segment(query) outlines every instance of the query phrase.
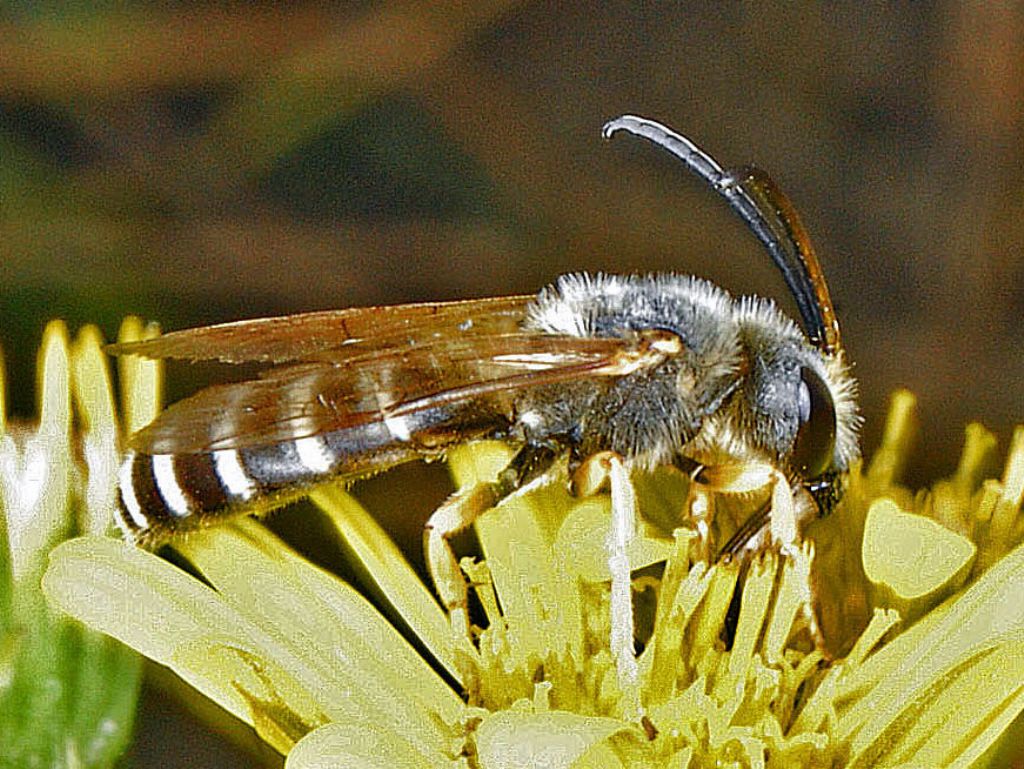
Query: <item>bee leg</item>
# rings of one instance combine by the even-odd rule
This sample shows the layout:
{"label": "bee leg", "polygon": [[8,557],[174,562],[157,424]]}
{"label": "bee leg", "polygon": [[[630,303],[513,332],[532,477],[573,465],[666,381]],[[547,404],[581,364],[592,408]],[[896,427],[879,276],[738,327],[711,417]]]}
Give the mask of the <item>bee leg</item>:
{"label": "bee leg", "polygon": [[610,648],[617,670],[620,689],[635,700],[632,704],[638,718],[640,713],[637,663],[634,644],[634,626],[631,573],[628,550],[636,532],[636,496],[629,472],[621,456],[613,452],[602,452],[586,458],[573,476],[575,493],[586,495],[596,493],[607,480],[610,490],[612,509],[611,531],[606,545],[611,582],[611,619]]}
{"label": "bee leg", "polygon": [[776,470],[773,475],[773,482],[771,500],[771,511],[769,517],[770,524],[769,529],[772,541],[780,545],[782,552],[788,555],[794,554],[799,548],[799,534],[796,507],[794,503],[794,492],[789,482],[784,474]]}
{"label": "bee leg", "polygon": [[672,463],[675,468],[690,478],[687,495],[683,508],[683,516],[692,521],[697,531],[698,537],[697,541],[700,548],[700,556],[706,561],[710,561],[711,557],[710,545],[711,539],[711,518],[713,509],[710,497],[710,491],[707,484],[698,479],[706,467],[689,457],[677,454],[673,458]]}
{"label": "bee leg", "polygon": [[546,472],[558,455],[551,447],[527,443],[493,481],[478,484],[455,492],[429,517],[424,529],[424,545],[426,562],[438,595],[449,616],[453,629],[459,634],[472,639],[468,611],[468,589],[456,556],[451,546],[451,538],[470,527],[481,515],[494,507],[507,497]]}
{"label": "bee leg", "polygon": [[456,634],[472,639],[468,614],[468,590],[455,553],[452,549],[450,539],[467,528],[482,514],[496,505],[501,497],[496,481],[476,485],[451,495],[429,518],[424,527],[424,545],[426,562],[436,590]]}
{"label": "bee leg", "polygon": [[755,547],[758,540],[769,525],[771,514],[771,503],[767,500],[756,512],[746,519],[742,525],[735,531],[725,545],[720,548],[715,561],[728,562],[739,556],[742,551]]}
{"label": "bee leg", "polygon": [[746,520],[719,551],[718,559],[731,559],[747,548],[760,546],[759,539],[766,528],[772,542],[776,543],[784,553],[791,553],[798,548],[799,535],[792,488],[785,475],[770,464],[750,462],[726,464],[703,468],[695,477],[696,482],[707,486],[714,492],[725,494],[743,494],[770,487],[772,496],[761,508]]}

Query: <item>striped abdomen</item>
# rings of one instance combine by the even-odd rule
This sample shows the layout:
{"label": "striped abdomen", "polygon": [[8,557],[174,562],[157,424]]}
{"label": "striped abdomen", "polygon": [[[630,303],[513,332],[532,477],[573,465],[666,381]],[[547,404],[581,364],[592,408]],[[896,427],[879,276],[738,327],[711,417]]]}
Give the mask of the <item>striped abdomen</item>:
{"label": "striped abdomen", "polygon": [[133,450],[127,452],[121,466],[119,504],[114,518],[126,537],[139,544],[154,546],[177,534],[218,523],[233,515],[266,512],[303,496],[316,486],[337,479],[355,479],[414,459],[438,455],[452,444],[495,433],[497,426],[465,425],[456,431],[451,422],[408,433],[380,421],[355,427],[271,444],[192,453],[149,453]]}

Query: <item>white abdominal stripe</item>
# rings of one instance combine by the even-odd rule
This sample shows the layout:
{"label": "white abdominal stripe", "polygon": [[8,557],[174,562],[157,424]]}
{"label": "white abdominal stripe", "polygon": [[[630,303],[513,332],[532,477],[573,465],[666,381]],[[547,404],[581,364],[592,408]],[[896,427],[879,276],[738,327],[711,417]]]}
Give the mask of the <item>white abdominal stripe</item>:
{"label": "white abdominal stripe", "polygon": [[176,454],[163,453],[151,454],[129,451],[125,456],[120,473],[120,505],[116,515],[116,522],[128,538],[138,541],[157,538],[200,526],[221,515],[240,513],[288,490],[298,490],[328,480],[339,472],[344,459],[352,459],[350,452],[338,452],[324,436],[312,436],[291,441],[242,449],[224,449],[207,452]]}
{"label": "white abdominal stripe", "polygon": [[120,504],[114,519],[127,538],[143,544],[156,544],[175,534],[212,523],[226,516],[249,512],[262,512],[296,498],[315,485],[337,478],[364,475],[420,456],[424,453],[411,438],[412,419],[400,415],[339,430],[261,445],[187,453],[165,453],[131,450],[126,453],[120,471]]}

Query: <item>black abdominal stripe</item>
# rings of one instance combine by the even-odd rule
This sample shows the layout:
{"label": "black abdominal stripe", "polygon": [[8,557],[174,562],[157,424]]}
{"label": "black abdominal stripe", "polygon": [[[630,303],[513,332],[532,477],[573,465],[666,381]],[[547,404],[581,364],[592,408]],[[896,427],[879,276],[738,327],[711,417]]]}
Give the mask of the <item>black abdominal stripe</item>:
{"label": "black abdominal stripe", "polygon": [[399,425],[380,422],[359,428],[327,433],[261,446],[194,453],[146,453],[128,450],[121,465],[119,482],[120,492],[115,521],[128,539],[142,543],[157,543],[175,534],[213,523],[226,516],[246,512],[259,512],[294,499],[313,486],[339,476],[358,474],[363,467],[377,462],[383,449],[391,459],[404,459],[408,450],[390,451],[409,439]]}

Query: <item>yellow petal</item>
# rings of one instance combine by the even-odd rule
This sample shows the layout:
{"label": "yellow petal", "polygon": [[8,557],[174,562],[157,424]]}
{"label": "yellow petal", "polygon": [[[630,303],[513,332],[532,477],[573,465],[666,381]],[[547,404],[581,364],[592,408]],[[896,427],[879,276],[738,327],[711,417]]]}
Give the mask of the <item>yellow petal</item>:
{"label": "yellow petal", "polygon": [[69,342],[67,328],[62,321],[51,321],[47,326],[44,333],[37,374],[38,380],[37,388],[40,404],[40,435],[66,438],[71,428],[70,380],[69,359]]}
{"label": "yellow petal", "polygon": [[[150,423],[160,411],[163,370],[162,362],[133,355],[123,355],[118,358],[119,379],[121,386],[123,422],[126,434],[130,434]],[[118,339],[119,343],[124,343],[153,338],[159,334],[159,327],[154,324],[144,325],[140,319],[129,316],[122,324]]]}
{"label": "yellow petal", "polygon": [[576,580],[562,570],[552,548],[553,530],[551,524],[552,518],[560,520],[567,508],[568,495],[562,489],[547,487],[526,495],[511,498],[479,519],[476,526],[486,562],[508,627],[510,662],[518,664],[533,654],[544,659],[550,651],[561,652],[565,649],[576,656],[583,648],[582,608]]}
{"label": "yellow petal", "polygon": [[[44,567],[46,550],[59,538],[67,536],[70,523],[67,519],[69,495],[76,473],[71,454],[70,433],[72,420],[68,331],[61,321],[52,321],[47,325],[37,363],[37,371],[40,414],[38,430],[26,440],[12,482],[9,476],[4,493],[6,527],[10,550],[10,568],[16,580],[27,579],[35,582]],[[6,455],[8,460],[17,457],[17,452]]]}
{"label": "yellow petal", "polygon": [[482,482],[491,481],[509,462],[513,455],[512,449],[503,443],[491,441],[483,441],[457,447],[448,453],[446,459],[457,487],[461,489]]}
{"label": "yellow petal", "polygon": [[862,551],[862,558],[865,572],[871,581],[891,588],[897,596],[908,599],[921,598],[941,589],[966,571],[976,550],[972,542],[926,517],[904,512],[891,499],[881,499],[874,502],[867,513]]}
{"label": "yellow petal", "polygon": [[284,769],[402,769],[436,769],[448,765],[454,768],[458,765],[441,753],[425,754],[416,750],[398,733],[384,729],[368,729],[364,726],[354,726],[349,724],[331,723],[317,729],[298,742],[288,755]]}
{"label": "yellow petal", "polygon": [[[956,675],[960,669],[979,665],[986,653],[1005,654],[1024,639],[1024,614],[1020,610],[1020,597],[1024,592],[1024,545],[1003,558],[953,602],[933,610],[915,625],[870,656],[842,682],[848,703],[843,709],[836,727],[837,736],[851,741],[852,757],[871,756],[873,751],[891,737],[891,732],[914,711],[916,719],[927,717],[927,708],[935,702],[934,687]],[[956,723],[949,723],[946,728],[956,730]]]}
{"label": "yellow petal", "polygon": [[562,711],[552,711],[541,713],[524,713],[502,710],[484,719],[477,731],[477,749],[481,769],[568,769],[587,752],[614,734],[628,730],[623,722],[609,718],[584,716]]}
{"label": "yellow petal", "polygon": [[[363,566],[367,577],[373,580],[387,601],[392,605],[409,627],[455,680],[461,683],[459,666],[456,662],[456,643],[447,618],[437,602],[410,565],[404,555],[386,532],[359,503],[339,486],[327,486],[315,491],[310,497],[326,514]],[[476,650],[467,643],[459,646],[458,652],[475,658]]]}
{"label": "yellow petal", "polygon": [[[610,579],[608,543],[611,523],[610,499],[606,497],[592,497],[575,504],[563,522],[553,546],[553,551],[560,558],[562,568],[569,573],[591,582],[605,581]],[[674,546],[671,540],[649,537],[642,530],[629,544],[627,553],[632,571],[666,560],[672,552]]]}
{"label": "yellow petal", "polygon": [[[158,662],[173,666],[175,651],[179,644],[210,636],[244,649],[255,651],[274,647],[261,631],[224,602],[213,590],[153,554],[106,537],[84,537],[62,543],[50,553],[50,565],[43,577],[42,588],[51,604],[96,630],[107,633]],[[213,690],[203,686],[202,674],[178,668],[176,672],[239,718],[246,719],[248,704],[231,688]]]}
{"label": "yellow petal", "polygon": [[103,341],[99,331],[95,326],[86,326],[79,331],[72,349],[72,366],[74,382],[74,393],[85,432],[115,430],[115,423],[113,392],[106,357],[102,350]]}
{"label": "yellow petal", "polygon": [[808,544],[788,558],[783,560],[781,584],[771,607],[771,617],[766,626],[764,638],[761,645],[768,663],[776,664],[783,658],[786,644],[799,612],[811,604],[810,577],[813,556],[812,549]]}
{"label": "yellow petal", "polygon": [[102,350],[103,341],[96,326],[87,326],[79,332],[72,350],[73,391],[78,412],[83,423],[82,452],[87,467],[86,502],[83,511],[87,518],[79,522],[80,532],[88,534],[105,534],[111,525],[111,513],[115,503],[117,470],[120,462],[113,391],[107,359]]}
{"label": "yellow petal", "polygon": [[916,431],[916,396],[906,390],[898,390],[892,394],[881,446],[876,451],[868,467],[866,475],[869,482],[879,488],[890,486],[901,473],[909,453],[908,448]]}
{"label": "yellow petal", "polygon": [[923,766],[948,766],[954,763],[965,766],[982,755],[1021,711],[1024,706],[1024,683],[1019,674],[1024,668],[1024,638],[982,654],[963,667],[952,671],[934,684],[933,695],[927,699],[917,716],[899,726],[906,730],[886,740],[885,754],[887,762],[903,761]]}
{"label": "yellow petal", "polygon": [[687,564],[686,553],[689,547],[691,538],[687,533],[680,531],[676,533],[676,551],[668,563],[662,583],[657,615],[653,633],[642,658],[645,665],[649,664],[644,696],[647,706],[661,706],[670,696],[676,685],[680,669],[685,661],[681,652],[685,630],[696,609],[700,605],[711,582],[706,562],[696,562],[683,577],[681,573]]}
{"label": "yellow petal", "polygon": [[243,720],[252,725],[263,740],[281,753],[286,754],[298,740],[315,728],[330,721],[313,694],[309,692],[275,660],[266,658],[227,641],[219,641],[206,636],[179,644],[173,656],[173,669],[178,670],[192,670],[204,682],[199,691],[216,690],[234,690],[248,704],[248,714]]}
{"label": "yellow petal", "polygon": [[255,521],[245,520],[231,526],[198,533],[178,546],[226,600],[284,647],[298,664],[284,669],[314,694],[324,712],[334,720],[351,720],[355,717],[404,732],[417,746],[435,747],[448,739],[439,727],[459,719],[463,703],[452,690],[362,596],[350,586],[302,558]]}
{"label": "yellow petal", "polygon": [[[107,538],[92,537],[68,541],[54,550],[42,586],[52,603],[93,628],[109,634],[173,670],[194,687],[243,720],[255,726],[266,705],[294,715],[276,721],[311,725],[328,718],[371,728],[386,726],[403,730],[410,740],[429,747],[447,743],[448,735],[436,712],[416,707],[420,697],[430,697],[430,689],[411,695],[407,690],[383,690],[389,682],[374,677],[378,669],[360,653],[366,642],[345,625],[361,626],[372,611],[358,595],[334,619],[353,642],[339,648],[319,648],[299,623],[292,633],[266,621],[253,606],[237,606],[202,583],[154,555]],[[278,590],[265,581],[254,579],[251,569],[272,569],[273,560],[244,558],[227,564],[258,584],[255,590]],[[195,653],[198,644],[223,651],[212,655]],[[288,597],[280,593],[264,599],[263,606]],[[377,651],[385,655],[400,648],[384,645]],[[449,713],[462,705],[453,694]],[[367,629],[369,639],[381,636]],[[401,670],[403,665],[396,659],[395,668]],[[395,702],[408,701],[404,709]]]}
{"label": "yellow petal", "polygon": [[742,586],[742,597],[733,645],[728,662],[729,680],[727,684],[724,676],[721,683],[723,700],[728,697],[727,688],[742,686],[746,680],[770,605],[773,590],[778,559],[775,555],[769,552],[752,563]]}

